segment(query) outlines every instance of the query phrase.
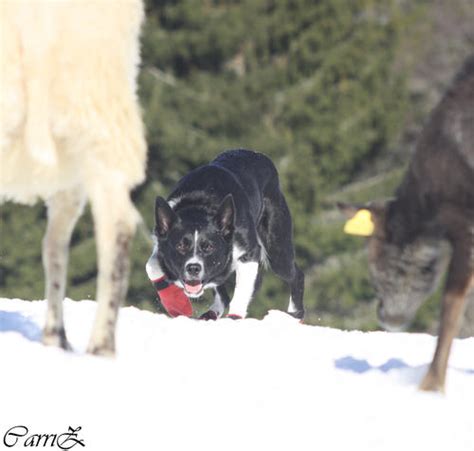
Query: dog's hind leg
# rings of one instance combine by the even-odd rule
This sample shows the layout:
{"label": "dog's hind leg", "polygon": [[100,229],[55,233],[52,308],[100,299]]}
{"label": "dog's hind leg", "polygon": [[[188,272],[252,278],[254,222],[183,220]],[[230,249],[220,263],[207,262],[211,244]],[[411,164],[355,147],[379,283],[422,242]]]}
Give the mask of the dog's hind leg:
{"label": "dog's hind leg", "polygon": [[302,319],[304,318],[304,313],[305,313],[303,301],[304,289],[304,273],[295,262],[294,266],[295,268],[293,279],[289,283],[291,292],[288,309],[288,313],[297,318]]}
{"label": "dog's hind leg", "polygon": [[88,347],[87,352],[98,355],[115,355],[115,332],[119,309],[124,301],[128,287],[129,271],[129,250],[137,222],[138,216],[130,200],[128,189],[118,180],[106,177],[100,177],[89,187],[92,209],[95,225],[95,234],[98,254],[97,311],[92,333]]}
{"label": "dog's hind leg", "polygon": [[59,192],[46,201],[48,219],[47,230],[43,242],[42,249],[43,264],[45,272],[46,297],[48,301],[48,307],[45,326],[43,333],[43,342],[48,345],[60,346],[64,349],[69,348],[64,328],[62,303],[65,295],[68,258],[70,240],[75,225],[83,210],[85,202],[85,195],[80,189],[75,190]]}
{"label": "dog's hind leg", "polygon": [[293,316],[300,319],[304,317],[304,306],[303,302],[304,288],[304,274],[295,262],[294,246],[292,236],[292,225],[290,213],[286,202],[282,194],[278,192],[271,198],[269,197],[265,199],[265,207],[257,229],[259,237],[265,249],[265,253],[271,268],[275,274],[289,284],[291,294],[287,311]]}

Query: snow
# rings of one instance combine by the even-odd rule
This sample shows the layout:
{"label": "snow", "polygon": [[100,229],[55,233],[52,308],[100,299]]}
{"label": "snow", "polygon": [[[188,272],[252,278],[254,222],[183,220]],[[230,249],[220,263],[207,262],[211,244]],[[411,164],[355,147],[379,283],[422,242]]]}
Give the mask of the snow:
{"label": "snow", "polygon": [[[89,356],[85,351],[96,307],[95,302],[66,300],[64,304],[67,334],[74,350],[70,352],[43,346],[40,339],[46,308],[46,302],[0,299],[0,449],[4,449],[4,437],[7,430],[16,425],[27,425],[30,434],[58,434],[80,426],[78,436],[86,445],[71,448],[102,451],[243,450],[348,450],[379,451],[408,449],[474,451],[474,338],[454,340],[445,395],[419,392],[417,386],[431,359],[436,338],[423,334],[347,331],[304,325],[282,312],[272,311],[261,321],[252,319],[237,321],[225,319],[214,322],[204,322],[181,317],[175,319],[130,307],[122,308],[118,326],[117,357],[112,359]],[[20,441],[12,449],[23,448]]]}

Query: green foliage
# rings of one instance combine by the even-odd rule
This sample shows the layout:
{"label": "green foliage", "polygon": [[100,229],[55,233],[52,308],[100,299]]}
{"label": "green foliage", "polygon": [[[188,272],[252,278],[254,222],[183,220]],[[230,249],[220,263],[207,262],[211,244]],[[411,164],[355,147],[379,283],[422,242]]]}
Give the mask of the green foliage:
{"label": "green foliage", "polygon": [[0,214],[0,235],[1,239],[0,262],[0,296],[6,296],[15,298],[38,299],[43,297],[43,274],[41,258],[41,248],[42,232],[38,230],[38,224],[44,223],[45,209],[39,206],[32,208],[15,206],[9,204],[1,207]]}

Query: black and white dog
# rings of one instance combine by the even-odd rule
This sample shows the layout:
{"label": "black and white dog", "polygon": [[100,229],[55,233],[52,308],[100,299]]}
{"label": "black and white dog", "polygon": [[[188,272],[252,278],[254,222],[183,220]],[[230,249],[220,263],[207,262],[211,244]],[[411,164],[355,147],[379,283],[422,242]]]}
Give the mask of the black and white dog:
{"label": "black and white dog", "polygon": [[[166,202],[161,196],[156,199],[155,210],[155,245],[146,267],[150,280],[156,280],[164,275],[166,279],[181,288],[189,298],[199,298],[207,287],[215,290],[214,302],[204,317],[215,319],[222,316],[228,305],[230,317],[245,317],[254,292],[260,264],[268,264],[277,275],[289,284],[291,292],[288,312],[299,319],[304,317],[303,297],[304,287],[304,274],[295,262],[291,217],[285,198],[280,190],[277,170],[269,158],[262,154],[240,149],[223,152],[208,164],[197,168],[181,179]],[[236,284],[231,302],[223,284],[235,270]]]}

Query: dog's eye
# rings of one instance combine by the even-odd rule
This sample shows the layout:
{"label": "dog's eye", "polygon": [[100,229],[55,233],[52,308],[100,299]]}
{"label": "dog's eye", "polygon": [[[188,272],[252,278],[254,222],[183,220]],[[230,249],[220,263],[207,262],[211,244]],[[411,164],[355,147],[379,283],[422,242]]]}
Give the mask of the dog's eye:
{"label": "dog's eye", "polygon": [[176,250],[180,253],[184,254],[185,253],[189,250],[190,244],[188,241],[189,240],[181,240],[176,246]]}
{"label": "dog's eye", "polygon": [[213,252],[214,251],[214,247],[212,243],[208,242],[204,242],[200,243],[200,248],[202,252],[208,254]]}

